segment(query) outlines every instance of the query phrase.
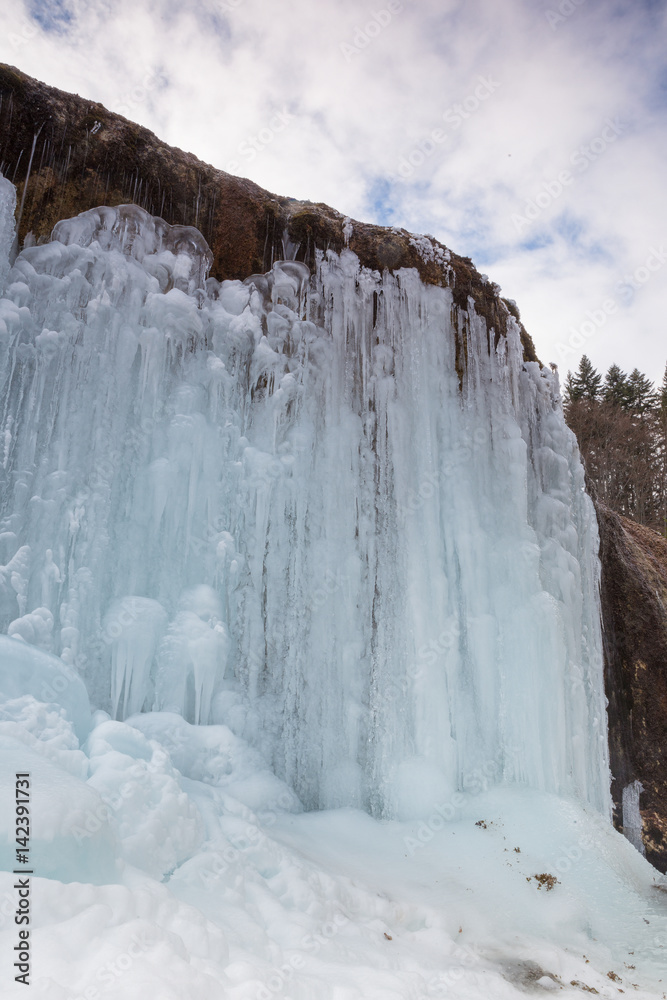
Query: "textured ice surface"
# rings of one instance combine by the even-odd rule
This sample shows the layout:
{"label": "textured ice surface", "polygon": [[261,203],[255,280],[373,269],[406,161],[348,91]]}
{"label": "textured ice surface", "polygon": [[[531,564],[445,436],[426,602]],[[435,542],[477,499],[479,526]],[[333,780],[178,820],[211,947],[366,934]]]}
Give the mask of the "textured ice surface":
{"label": "textured ice surface", "polygon": [[108,808],[108,821],[120,841],[119,856],[159,879],[197,851],[203,840],[202,820],[196,808],[182,788],[179,779],[164,749],[148,741],[136,730],[120,722],[109,720],[98,725],[88,738],[85,749],[90,759],[89,786],[97,791]]}
{"label": "textured ice surface", "polygon": [[[664,997],[667,922],[665,882],[611,825],[597,587],[596,528],[573,438],[564,424],[554,375],[524,361],[514,320],[497,344],[472,306],[455,321],[450,290],[423,286],[415,272],[371,273],[348,251],[319,257],[316,274],[290,260],[244,282],[205,280],[211,257],[199,234],[152,219],[134,205],[92,211],[58,225],[55,241],[20,253],[0,302],[0,630],[0,818],[0,980],[9,999],[25,994],[14,979],[13,771],[30,769],[34,801],[33,990],[47,1000],[273,1000],[429,1000],[436,997],[508,1000],[557,989],[562,997]],[[0,185],[0,248],[7,243],[9,195]]]}
{"label": "textured ice surface", "polygon": [[84,684],[77,672],[59,658],[43,651],[19,639],[0,635],[0,691],[5,699],[12,699],[31,694],[39,702],[58,705],[72,724],[79,739],[85,738],[90,728],[91,721],[89,700]]}
{"label": "textured ice surface", "polygon": [[623,831],[628,840],[644,855],[645,849],[642,836],[642,819],[640,811],[640,796],[644,789],[640,781],[636,780],[623,788],[622,799],[622,815]]}
{"label": "textured ice surface", "polygon": [[53,230],[52,239],[68,245],[72,244],[86,246],[94,242],[103,249],[119,251],[143,263],[144,268],[158,279],[162,292],[173,286],[188,292],[203,286],[213,259],[209,248],[199,231],[193,227],[181,225],[172,226],[135,205],[130,204],[113,207],[102,207],[86,211],[71,219],[59,222]]}
{"label": "textured ice surface", "polygon": [[485,323],[470,309],[454,325],[451,290],[423,285],[414,270],[382,275],[362,269],[353,253],[321,255],[314,278],[298,261],[277,262],[269,274],[199,287],[211,257],[199,233],[168,226],[134,206],[97,209],[57,225],[52,243],[26,248],[16,260],[0,310],[7,332],[0,341],[5,462],[0,513],[0,627],[62,657],[82,673],[93,701],[119,718],[150,708],[179,713],[190,722],[224,724],[256,745],[307,807],[354,805],[388,817],[420,816],[486,768],[496,779],[579,797],[604,811],[609,805],[597,589],[596,528],[573,438],[563,422],[554,375],[522,360],[519,330],[509,316],[507,338],[490,345]]}
{"label": "textured ice surface", "polygon": [[88,758],[79,748],[79,742],[71,722],[61,706],[40,701],[30,694],[13,699],[3,691],[0,706],[0,735],[10,737],[23,743],[28,747],[41,754],[74,776],[85,780],[88,774]]}
{"label": "textured ice surface", "polygon": [[38,791],[34,794],[30,814],[30,862],[33,870],[45,878],[53,878],[63,882],[88,882],[96,884],[117,880],[117,845],[104,813],[102,800],[92,787],[67,769],[58,765],[36,747],[30,749],[23,740],[0,734],[0,795],[3,805],[0,821],[0,869],[11,872],[16,866],[16,832],[14,808],[8,806],[15,798],[15,771],[30,773],[32,787]]}
{"label": "textured ice surface", "polygon": [[16,202],[16,192],[14,186],[0,174],[0,294],[3,290],[9,267],[9,259],[14,239],[14,213]]}

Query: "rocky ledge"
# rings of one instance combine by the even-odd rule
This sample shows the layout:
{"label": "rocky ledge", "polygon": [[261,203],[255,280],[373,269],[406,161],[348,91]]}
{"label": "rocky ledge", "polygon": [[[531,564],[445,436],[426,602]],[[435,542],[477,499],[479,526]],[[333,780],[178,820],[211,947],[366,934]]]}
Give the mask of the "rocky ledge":
{"label": "rocky ledge", "polygon": [[[23,202],[18,239],[32,231],[36,239],[48,238],[57,221],[98,206],[134,202],[170,224],[193,225],[201,231],[214,255],[211,274],[219,280],[266,272],[276,259],[297,259],[313,266],[316,249],[339,251],[348,245],[370,269],[416,267],[425,283],[452,286],[456,306],[467,308],[469,296],[496,336],[504,335],[509,312],[519,319],[515,306],[498,296],[498,288],[476,271],[470,259],[454,254],[433,238],[350,220],[325,204],[300,201],[272,194],[250,181],[221,171],[159,140],[153,133],[91,101],[54,89],[9,66],[0,63],[0,171],[16,185],[19,205]],[[525,360],[537,360],[532,340],[521,326]]]}

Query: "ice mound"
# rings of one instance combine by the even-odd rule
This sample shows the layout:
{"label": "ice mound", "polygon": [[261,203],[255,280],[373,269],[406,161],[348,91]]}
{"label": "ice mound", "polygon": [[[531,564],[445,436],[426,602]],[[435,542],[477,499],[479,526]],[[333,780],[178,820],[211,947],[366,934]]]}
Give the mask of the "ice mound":
{"label": "ice mound", "polygon": [[117,250],[143,263],[145,268],[159,279],[162,292],[173,286],[190,292],[203,286],[213,261],[210,249],[199,231],[191,226],[169,224],[134,204],[112,207],[101,207],[88,210],[71,219],[59,221],[54,228],[50,239],[68,245],[73,244],[86,247],[96,242],[103,250]]}
{"label": "ice mound", "polygon": [[[149,995],[165,1000],[219,1000],[228,981],[222,971],[228,960],[228,947],[223,933],[196,909],[176,899],[164,885],[144,879],[143,884],[119,885],[62,884],[57,881],[36,878],[33,882],[34,893],[39,895],[39,927],[33,936],[40,957],[34,961],[35,976],[30,985],[34,992],[48,1000],[143,1000]],[[11,969],[2,967],[6,984],[2,996],[14,1000],[26,993],[24,985],[14,983]],[[0,897],[6,902],[15,892],[11,886],[15,877],[1,873],[0,878]],[[3,945],[9,945],[13,931],[4,926],[0,930]]]}
{"label": "ice mound", "polygon": [[74,776],[85,780],[88,776],[88,758],[79,748],[79,743],[71,721],[66,716],[65,710],[58,704],[41,702],[31,695],[24,695],[15,699],[6,699],[3,693],[0,697],[0,735],[10,737],[23,743],[35,752],[41,754]]}
{"label": "ice mound", "polygon": [[3,700],[15,699],[25,695],[31,695],[39,702],[56,704],[61,707],[70,721],[79,740],[85,739],[91,727],[90,704],[84,683],[79,675],[61,659],[43,651],[19,639],[0,635],[0,693]]}
{"label": "ice mound", "polygon": [[198,810],[181,786],[180,779],[164,750],[154,742],[149,741],[136,729],[119,721],[102,721],[90,734],[85,749],[90,759],[90,775],[88,786],[97,792],[105,807],[105,818],[119,841],[119,856],[125,861],[159,879],[197,852],[204,838],[204,826]]}
{"label": "ice mound", "polygon": [[[142,714],[126,724],[100,718],[88,741],[92,774],[86,790],[98,782],[97,797],[90,800],[53,765],[47,775],[31,757],[28,761],[40,783],[47,777],[62,802],[38,817],[56,827],[88,805],[89,838],[79,843],[78,865],[89,884],[67,878],[73,855],[58,841],[60,871],[33,877],[33,891],[40,904],[34,930],[35,986],[50,1000],[99,994],[121,1000],[151,993],[169,1000],[271,1000],[282,995],[318,1000],[414,997],[419,1000],[450,996],[481,1000],[512,1000],[557,988],[564,997],[593,992],[606,1000],[661,998],[667,940],[667,918],[662,881],[634,848],[595,811],[525,788],[474,789],[456,796],[451,808],[412,822],[378,821],[358,810],[346,809],[299,815],[267,796],[252,809],[231,794],[235,767],[251,770],[261,762],[217,727],[194,727],[173,716]],[[0,963],[6,962],[15,938],[11,920],[15,875],[0,873]],[[202,836],[171,870],[162,871],[195,809]],[[98,885],[88,869],[92,845],[109,884]],[[218,761],[229,752],[237,758],[230,774],[223,775]],[[188,793],[177,809],[172,794],[180,779]],[[110,843],[117,851],[116,868],[103,869]],[[176,759],[190,778],[178,777],[171,763]],[[9,985],[4,993],[12,999],[23,994]]]}
{"label": "ice mound", "polygon": [[183,776],[223,790],[255,811],[277,810],[299,812],[302,807],[292,790],[269,770],[261,755],[242,739],[234,735],[228,727],[221,725],[195,726],[189,724],[181,716],[166,712],[155,712],[130,717],[126,724],[139,730],[147,738],[158,742],[169,754],[172,764]]}
{"label": "ice mound", "polygon": [[[81,881],[96,884],[117,880],[117,846],[113,832],[108,823],[102,799],[91,786],[40,752],[30,748],[25,741],[0,734],[0,793],[4,802],[14,801],[15,772],[29,773],[32,792],[30,811],[29,867],[34,873],[63,882]],[[0,868],[11,871],[17,867],[17,848],[14,810],[4,809],[0,821]]]}

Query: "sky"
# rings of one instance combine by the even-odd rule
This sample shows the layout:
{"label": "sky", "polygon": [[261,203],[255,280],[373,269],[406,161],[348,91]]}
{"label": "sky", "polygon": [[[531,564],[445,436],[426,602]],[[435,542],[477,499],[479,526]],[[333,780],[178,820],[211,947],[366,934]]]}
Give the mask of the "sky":
{"label": "sky", "polygon": [[637,367],[659,383],[667,358],[667,0],[291,0],[287,3],[247,0],[0,0],[0,60],[59,88],[85,96],[151,129],[164,141],[279,194],[326,203],[355,219],[431,234],[460,255],[467,255],[517,303],[543,363],[556,362],[563,377],[586,353],[601,372],[617,362],[625,371]]}

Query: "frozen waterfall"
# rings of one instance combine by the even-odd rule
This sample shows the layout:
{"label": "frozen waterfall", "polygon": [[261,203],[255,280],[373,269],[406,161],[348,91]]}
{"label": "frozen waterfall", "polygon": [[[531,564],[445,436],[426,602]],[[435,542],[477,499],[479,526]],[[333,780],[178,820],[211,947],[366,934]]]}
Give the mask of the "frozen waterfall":
{"label": "frozen waterfall", "polygon": [[0,630],[55,654],[82,675],[93,702],[117,718],[152,709],[179,713],[191,723],[223,723],[260,750],[308,809],[356,805],[378,816],[406,819],[448,802],[455,791],[498,782],[517,783],[583,800],[607,815],[610,803],[598,598],[597,528],[574,438],[563,421],[556,375],[523,360],[518,325],[508,315],[506,336],[494,338],[471,304],[467,312],[454,308],[451,288],[424,285],[415,271],[371,272],[350,252],[319,254],[315,274],[296,261],[277,261],[269,273],[238,281],[206,280],[212,257],[201,235],[191,227],[170,226],[133,205],[98,209],[57,224],[50,243],[24,248],[8,272],[13,188],[0,178],[0,376],[2,466],[0,476]]}

